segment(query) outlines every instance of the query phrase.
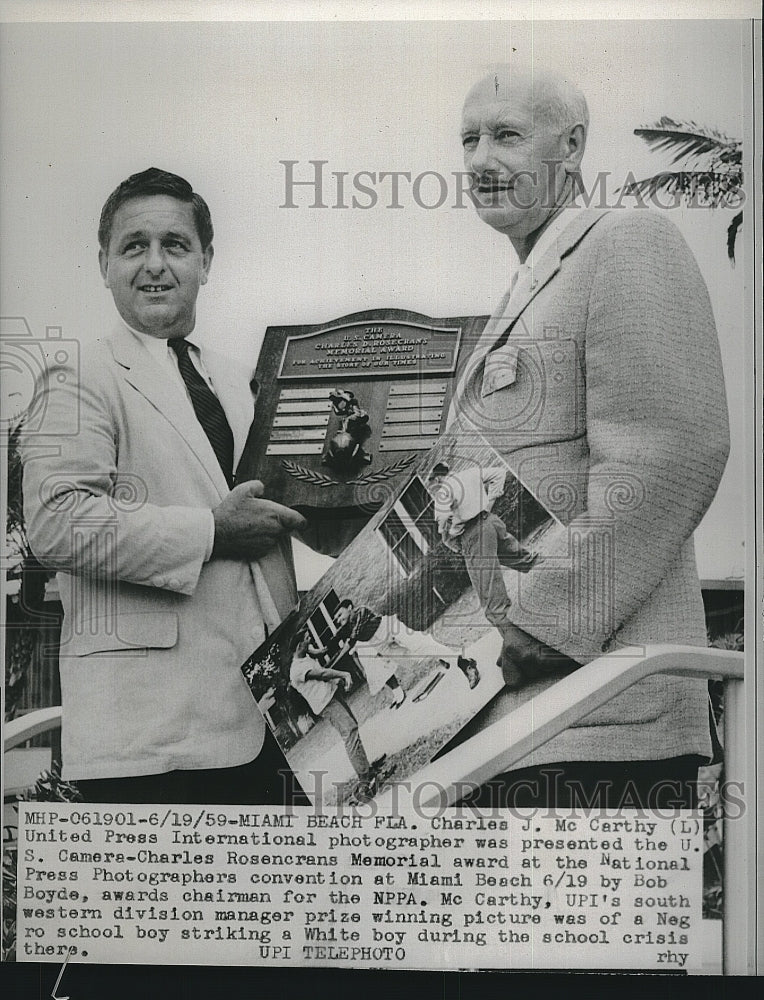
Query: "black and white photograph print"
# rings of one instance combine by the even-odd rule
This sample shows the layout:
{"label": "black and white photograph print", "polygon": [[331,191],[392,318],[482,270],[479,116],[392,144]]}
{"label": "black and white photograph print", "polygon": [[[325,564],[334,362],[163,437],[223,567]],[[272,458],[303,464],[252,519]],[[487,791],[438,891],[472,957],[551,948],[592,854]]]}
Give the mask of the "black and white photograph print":
{"label": "black and white photograph print", "polygon": [[309,797],[328,805],[366,801],[395,781],[409,780],[503,685],[515,683],[514,666],[502,659],[502,630],[510,624],[510,607],[522,606],[522,580],[543,559],[540,544],[555,519],[523,485],[499,454],[481,437],[473,437],[468,445],[447,434],[310,591],[303,595],[298,607],[244,665],[244,674],[295,775]]}

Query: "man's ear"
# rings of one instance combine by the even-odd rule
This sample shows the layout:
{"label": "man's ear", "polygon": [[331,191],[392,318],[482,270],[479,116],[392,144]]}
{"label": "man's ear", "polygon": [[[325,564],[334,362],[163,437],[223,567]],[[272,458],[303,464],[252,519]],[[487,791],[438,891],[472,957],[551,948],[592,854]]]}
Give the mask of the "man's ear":
{"label": "man's ear", "polygon": [[99,266],[105,287],[110,287],[108,277],[108,254],[102,249],[100,249],[98,254]]}
{"label": "man's ear", "polygon": [[580,165],[584,154],[586,139],[586,130],[582,124],[577,124],[564,133],[564,164],[569,174],[577,174],[580,170]]}
{"label": "man's ear", "polygon": [[202,264],[202,275],[200,284],[206,284],[214,254],[214,248],[212,244],[210,244],[203,253]]}

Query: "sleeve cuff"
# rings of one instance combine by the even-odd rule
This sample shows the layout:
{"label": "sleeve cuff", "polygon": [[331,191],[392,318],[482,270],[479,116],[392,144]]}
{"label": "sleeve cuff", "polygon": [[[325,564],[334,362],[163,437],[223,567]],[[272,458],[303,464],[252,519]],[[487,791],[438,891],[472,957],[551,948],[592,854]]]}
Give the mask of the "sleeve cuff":
{"label": "sleeve cuff", "polygon": [[209,511],[208,526],[208,538],[206,552],[204,558],[204,562],[208,562],[211,558],[215,539],[215,525],[214,516],[211,510]]}

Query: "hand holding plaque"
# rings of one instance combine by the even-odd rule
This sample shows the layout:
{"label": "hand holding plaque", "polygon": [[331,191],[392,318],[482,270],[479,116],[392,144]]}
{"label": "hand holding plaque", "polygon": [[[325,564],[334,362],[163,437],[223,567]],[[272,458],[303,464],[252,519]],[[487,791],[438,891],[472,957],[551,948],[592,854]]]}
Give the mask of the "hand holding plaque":
{"label": "hand holding plaque", "polygon": [[215,530],[212,558],[243,558],[258,559],[274,548],[284,535],[305,527],[305,520],[298,512],[273,501],[263,498],[263,483],[256,479],[237,485],[213,511]]}

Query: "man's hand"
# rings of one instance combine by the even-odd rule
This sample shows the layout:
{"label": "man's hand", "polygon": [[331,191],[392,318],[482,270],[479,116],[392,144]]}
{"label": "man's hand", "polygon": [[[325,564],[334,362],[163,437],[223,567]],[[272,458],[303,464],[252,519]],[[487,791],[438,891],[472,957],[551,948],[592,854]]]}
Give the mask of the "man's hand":
{"label": "man's hand", "polygon": [[534,680],[556,674],[565,675],[580,667],[578,663],[510,623],[499,627],[504,641],[498,664],[501,668],[506,686],[510,689],[516,689]]}
{"label": "man's hand", "polygon": [[262,498],[264,488],[262,482],[254,480],[236,486],[213,512],[215,524],[215,537],[212,554],[213,558],[257,559],[272,549],[284,535],[304,527],[307,522],[299,513],[283,505]]}

